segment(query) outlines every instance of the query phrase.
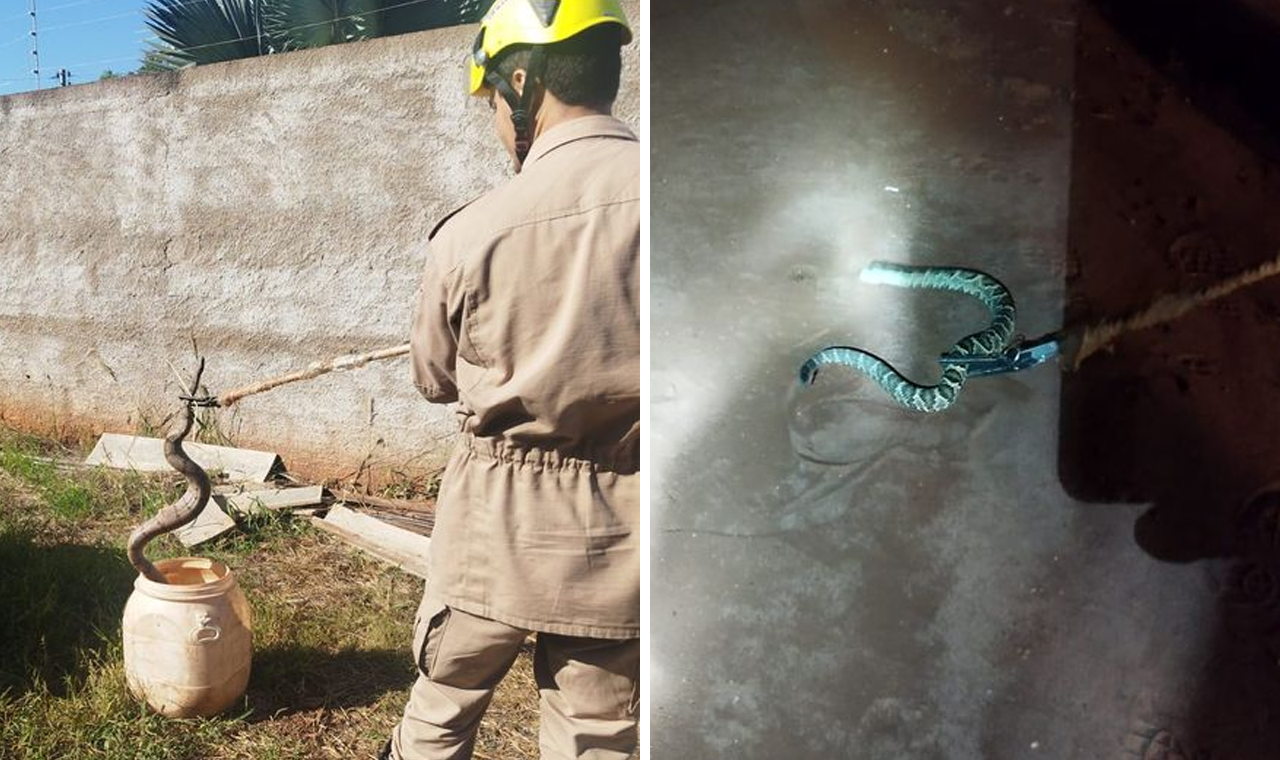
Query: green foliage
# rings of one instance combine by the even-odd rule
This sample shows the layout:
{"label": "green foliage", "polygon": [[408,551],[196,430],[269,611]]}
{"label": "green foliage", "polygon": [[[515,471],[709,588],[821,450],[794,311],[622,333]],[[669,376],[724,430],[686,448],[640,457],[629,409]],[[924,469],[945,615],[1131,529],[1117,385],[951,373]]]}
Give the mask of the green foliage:
{"label": "green foliage", "polygon": [[[253,607],[255,654],[249,694],[230,713],[204,720],[173,720],[154,714],[128,693],[123,670],[121,619],[136,574],[122,548],[125,529],[113,521],[98,524],[112,529],[109,541],[101,544],[57,529],[39,518],[53,509],[32,483],[47,483],[50,478],[77,478],[92,488],[106,488],[98,479],[120,479],[120,487],[133,493],[129,510],[154,511],[165,499],[156,483],[118,472],[52,473],[34,453],[18,452],[0,430],[4,469],[0,474],[0,686],[0,758],[7,760],[64,760],[69,757],[108,760],[172,760],[202,758],[226,760],[302,760],[319,756],[314,745],[331,743],[349,749],[358,743],[370,757],[401,710],[414,670],[404,650],[421,583],[332,544],[320,545],[305,522],[270,513],[245,523],[253,535],[202,547],[200,553],[232,563]],[[320,735],[296,730],[287,717],[276,723],[274,717],[310,710],[321,716],[333,707],[359,717],[348,726],[340,725]],[[148,550],[153,558],[188,552],[166,535]],[[113,519],[126,508],[114,498],[106,517]],[[341,571],[316,584],[316,569]],[[77,521],[88,529],[101,515]]]}
{"label": "green foliage", "polygon": [[[121,619],[136,573],[125,558],[124,543],[131,528],[179,495],[185,484],[174,473],[150,474],[59,466],[58,461],[79,461],[88,453],[0,428],[0,757],[4,760],[303,760],[320,757],[372,757],[400,716],[416,673],[407,648],[422,581],[386,567],[312,528],[307,520],[271,513],[243,520],[243,532],[200,546],[197,552],[229,563],[252,606],[254,638],[253,672],[247,695],[229,713],[205,720],[174,720],[155,715],[128,693],[123,667]],[[477,757],[536,757],[536,695],[530,650],[524,651],[483,722]],[[91,496],[92,513],[73,519],[58,516],[55,496],[75,485]],[[192,553],[169,534],[151,543],[146,551],[152,559]],[[434,481],[414,479],[404,495],[414,494]]]}
{"label": "green foliage", "polygon": [[67,758],[108,758],[112,760],[168,760],[201,756],[207,748],[223,744],[240,725],[240,721],[214,720],[172,720],[151,712],[129,695],[125,683],[119,644],[109,649],[83,658],[86,677],[63,693],[55,693],[42,683],[23,693],[0,694],[0,746],[13,760],[63,760]]}
{"label": "green foliage", "polygon": [[0,641],[8,642],[0,650],[0,692],[11,690],[74,688],[87,666],[83,659],[117,637],[120,625],[120,616],[135,573],[121,550],[108,547],[59,544],[38,544],[31,529],[5,520],[0,523],[0,566],[5,568],[4,582],[0,584]]}
{"label": "green foliage", "polygon": [[38,490],[44,498],[51,512],[59,518],[75,518],[90,515],[94,510],[95,503],[92,492],[82,484],[60,476],[55,465],[40,456],[28,445],[18,441],[0,445],[0,470],[22,481]]}
{"label": "green foliage", "polygon": [[384,35],[388,36],[444,27],[478,22],[495,0],[430,0],[426,2],[408,4],[403,0],[382,0],[384,20]]}
{"label": "green foliage", "polygon": [[142,74],[151,74],[169,71],[173,68],[169,60],[163,53],[161,49],[153,48],[145,53],[141,66],[133,73]]}
{"label": "green foliage", "polygon": [[285,50],[318,47],[339,43],[369,39],[380,35],[382,22],[379,0],[272,0],[264,5],[265,22],[275,38],[283,41]]}
{"label": "green foliage", "polygon": [[150,0],[144,10],[145,22],[162,42],[147,55],[155,54],[156,63],[167,68],[231,60],[259,55],[268,50],[270,41],[262,39],[259,33],[258,0]]}
{"label": "green foliage", "polygon": [[259,550],[282,545],[288,541],[308,534],[313,530],[304,519],[296,519],[288,510],[274,511],[264,508],[236,517],[238,529],[206,545],[205,551],[230,564]]}
{"label": "green foliage", "polygon": [[145,10],[146,22],[161,41],[147,53],[140,74],[305,48],[310,48],[478,21],[494,0],[148,0]]}
{"label": "green foliage", "polygon": [[0,447],[0,469],[15,477],[35,485],[43,485],[49,482],[55,475],[56,469],[53,465],[40,459],[33,449],[23,442],[17,441]]}

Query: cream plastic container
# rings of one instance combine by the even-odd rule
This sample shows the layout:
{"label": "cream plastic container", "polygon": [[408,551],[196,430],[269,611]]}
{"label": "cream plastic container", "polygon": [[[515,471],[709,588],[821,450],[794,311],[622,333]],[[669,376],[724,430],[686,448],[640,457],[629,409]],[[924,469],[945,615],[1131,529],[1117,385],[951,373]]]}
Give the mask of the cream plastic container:
{"label": "cream plastic container", "polygon": [[250,672],[252,645],[250,608],[229,567],[212,559],[187,557],[156,561],[156,567],[170,582],[162,585],[139,575],[124,611],[123,628],[124,664],[129,690],[159,713],[171,717],[211,716],[230,708],[245,692]]}

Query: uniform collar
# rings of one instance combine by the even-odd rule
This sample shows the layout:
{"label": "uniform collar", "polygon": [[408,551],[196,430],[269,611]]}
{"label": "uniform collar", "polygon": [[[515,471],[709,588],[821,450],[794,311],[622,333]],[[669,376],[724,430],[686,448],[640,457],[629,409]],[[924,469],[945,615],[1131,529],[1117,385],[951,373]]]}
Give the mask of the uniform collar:
{"label": "uniform collar", "polygon": [[606,115],[594,115],[577,118],[560,124],[545,132],[536,139],[522,167],[522,171],[527,169],[545,155],[566,144],[582,139],[600,137],[622,139],[637,141],[637,137],[625,123],[612,116]]}

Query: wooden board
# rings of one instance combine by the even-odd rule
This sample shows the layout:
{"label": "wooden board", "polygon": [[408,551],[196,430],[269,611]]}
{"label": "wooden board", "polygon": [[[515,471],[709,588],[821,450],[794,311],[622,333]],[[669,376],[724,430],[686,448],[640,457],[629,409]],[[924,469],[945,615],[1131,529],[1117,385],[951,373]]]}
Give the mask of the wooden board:
{"label": "wooden board", "polygon": [[[274,470],[283,466],[279,457],[274,453],[188,442],[183,444],[186,453],[212,477],[221,472],[231,481],[246,482],[264,482]],[[173,471],[163,456],[163,439],[106,433],[99,439],[84,464],[145,472]]]}
{"label": "wooden board", "polygon": [[184,546],[192,547],[222,535],[236,528],[236,522],[224,512],[219,503],[220,497],[214,495],[207,503],[205,507],[194,521],[180,528],[176,529],[173,533]]}
{"label": "wooden board", "polygon": [[273,511],[320,505],[323,499],[323,488],[319,486],[308,486],[306,487],[250,491],[226,495],[226,503],[229,511],[242,514],[251,514],[264,511]]}
{"label": "wooden board", "polygon": [[329,511],[327,517],[323,519],[312,517],[312,522],[318,527],[365,551],[374,556],[420,578],[427,579],[428,554],[430,545],[429,538],[390,525],[372,517],[335,505]]}

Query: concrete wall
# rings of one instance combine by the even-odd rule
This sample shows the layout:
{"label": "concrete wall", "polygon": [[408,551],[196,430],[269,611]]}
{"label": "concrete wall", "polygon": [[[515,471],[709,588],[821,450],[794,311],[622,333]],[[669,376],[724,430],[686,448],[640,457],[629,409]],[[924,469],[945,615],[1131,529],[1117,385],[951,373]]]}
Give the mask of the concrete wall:
{"label": "concrete wall", "polygon": [[[476,31],[469,26],[197,68],[173,75],[142,76],[0,98],[0,424],[69,436],[151,429],[176,409],[177,384],[167,361],[189,376],[194,366],[193,340],[207,358],[206,383],[215,394],[335,355],[404,343],[426,236],[438,218],[510,175],[505,154],[493,137],[488,107],[464,97],[461,61]],[[405,359],[275,390],[219,413],[219,425],[238,445],[278,450],[291,468],[320,475],[345,475],[367,460],[384,468],[421,471],[441,463],[456,425],[450,408],[430,406],[412,390]],[[639,50],[628,47],[618,114],[635,126],[639,121]],[[626,11],[639,23],[639,2],[631,0]]]}

